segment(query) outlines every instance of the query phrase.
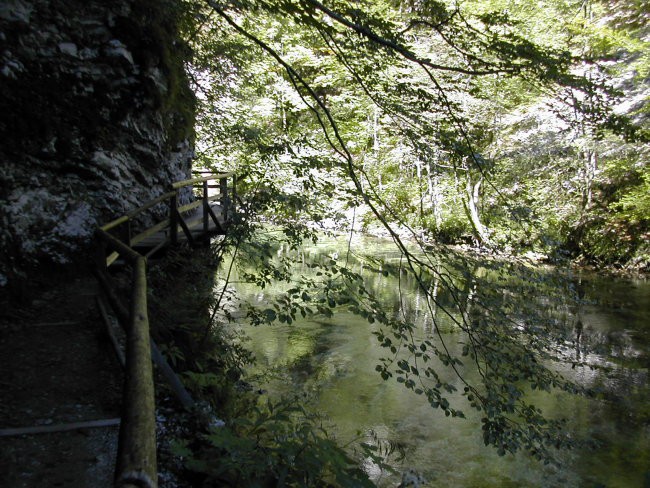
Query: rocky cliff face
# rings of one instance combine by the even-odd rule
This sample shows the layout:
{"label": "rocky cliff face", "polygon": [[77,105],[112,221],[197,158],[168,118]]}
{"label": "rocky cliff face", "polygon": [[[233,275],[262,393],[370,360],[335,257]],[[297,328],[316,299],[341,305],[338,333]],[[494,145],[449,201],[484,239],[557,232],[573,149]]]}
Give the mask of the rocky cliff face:
{"label": "rocky cliff face", "polygon": [[183,69],[183,47],[177,40],[177,11],[174,1],[132,0],[4,0],[0,7],[0,289],[28,277],[39,265],[80,263],[87,257],[94,227],[162,193],[169,183],[189,176],[192,152],[193,100]]}

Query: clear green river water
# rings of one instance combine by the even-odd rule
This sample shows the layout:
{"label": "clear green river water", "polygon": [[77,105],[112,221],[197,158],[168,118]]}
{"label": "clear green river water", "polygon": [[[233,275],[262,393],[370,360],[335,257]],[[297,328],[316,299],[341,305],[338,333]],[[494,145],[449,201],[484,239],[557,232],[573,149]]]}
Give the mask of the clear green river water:
{"label": "clear green river water", "polygon": [[[570,352],[591,365],[608,368],[571,368],[569,363],[553,365],[580,384],[599,389],[598,400],[561,394],[540,394],[533,399],[549,415],[569,418],[567,427],[576,437],[597,441],[596,449],[581,448],[560,453],[561,466],[546,466],[524,454],[499,456],[494,448],[483,446],[479,415],[464,407],[467,419],[445,417],[443,412],[431,408],[424,397],[415,395],[393,380],[383,381],[374,368],[385,353],[372,333],[375,327],[362,318],[344,310],[335,312],[333,317],[309,317],[293,323],[254,327],[241,322],[237,325],[251,338],[245,345],[255,353],[256,363],[249,372],[252,379],[263,375],[265,384],[255,383],[276,398],[285,395],[302,395],[310,409],[324,413],[329,420],[330,430],[343,445],[357,439],[369,442],[381,442],[398,447],[403,459],[395,453],[387,460],[400,472],[412,467],[427,479],[427,487],[650,487],[650,387],[647,380],[650,363],[650,282],[643,280],[612,278],[572,270],[570,277],[581,288],[579,309],[568,305],[557,313],[572,328],[579,318],[583,325],[580,340],[585,346]],[[431,310],[413,283],[377,273],[367,273],[367,285],[398,313],[408,314],[425,335],[433,328]],[[346,255],[347,241],[327,240],[300,251],[302,263],[294,273],[307,275],[312,271],[305,265],[326,255],[341,259]],[[240,282],[235,275],[232,284],[240,300],[263,306],[276,294],[286,291],[288,284],[262,289]],[[372,238],[357,238],[353,248],[389,261],[398,257],[391,243]],[[397,486],[400,478],[383,471],[367,459],[363,467],[379,486]],[[567,293],[567,287],[559,284],[556,290],[546,284],[534,301],[542,307],[547,303],[542,297]],[[445,328],[444,316],[437,319],[451,347],[458,343],[453,327]],[[363,265],[351,257],[351,266],[361,272]],[[445,290],[438,290],[438,301],[445,303]]]}

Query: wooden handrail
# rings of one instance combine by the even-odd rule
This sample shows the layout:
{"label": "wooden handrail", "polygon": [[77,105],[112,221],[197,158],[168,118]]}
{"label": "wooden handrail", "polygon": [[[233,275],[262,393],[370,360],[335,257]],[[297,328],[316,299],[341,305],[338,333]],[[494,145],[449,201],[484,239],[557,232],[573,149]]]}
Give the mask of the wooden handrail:
{"label": "wooden handrail", "polygon": [[124,401],[118,446],[118,456],[115,477],[115,487],[134,485],[149,488],[157,488],[155,405],[148,318],[146,268],[146,259],[138,253],[107,232],[99,228],[95,234],[111,248],[125,257],[133,265],[131,307],[127,332],[125,378],[123,397]]}
{"label": "wooden handrail", "polygon": [[107,231],[112,229],[123,223],[128,222],[130,218],[129,217],[128,215],[124,215],[100,227],[101,230]]}
{"label": "wooden handrail", "polygon": [[106,244],[108,248],[117,253],[123,255],[131,263],[142,256],[130,247],[112,235],[105,231],[101,227],[96,230],[96,235]]}
{"label": "wooden handrail", "polygon": [[119,436],[115,483],[117,487],[132,485],[150,488],[157,488],[155,403],[147,305],[146,261],[143,257],[138,257],[133,264],[132,291],[129,331],[127,335],[124,395],[124,404]]}
{"label": "wooden handrail", "polygon": [[[136,487],[157,488],[155,406],[152,365],[152,356],[184,407],[191,408],[193,401],[150,337],[147,304],[146,258],[131,247],[152,233],[169,226],[169,239],[174,245],[180,225],[190,241],[192,237],[180,213],[203,205],[203,232],[208,232],[208,218],[212,218],[217,228],[221,227],[209,203],[218,197],[221,201],[225,220],[230,202],[228,194],[227,179],[233,177],[232,195],[236,195],[234,173],[230,172],[185,180],[171,184],[172,191],[167,192],[124,215],[96,229],[101,258],[98,262],[97,276],[121,322],[126,326],[127,337],[123,417],[121,422],[115,478],[115,486],[121,488]],[[133,267],[132,278],[131,309],[127,312],[108,282],[106,267],[120,255]],[[163,202],[169,202],[169,217],[132,237],[130,221],[145,211]],[[202,198],[195,202],[178,207],[178,189],[202,182]],[[207,196],[210,180],[219,180],[220,195]],[[108,232],[126,223],[125,242]],[[107,260],[106,250],[113,251]]]}
{"label": "wooden handrail", "polygon": [[[177,215],[199,207],[203,206],[203,231],[207,232],[207,224],[210,218],[215,221],[218,230],[222,232],[222,227],[211,210],[209,202],[221,199],[224,219],[229,215],[232,201],[236,193],[234,172],[225,172],[184,180],[171,184],[172,191],[167,192],[147,202],[136,209],[101,226],[100,230],[106,232],[113,231],[119,227],[125,225],[119,233],[123,244],[130,247],[155,232],[149,232],[155,229],[162,230],[169,225],[170,230],[168,240],[173,245],[177,244],[175,238],[178,234],[178,226],[184,226]],[[144,212],[155,206],[167,202],[169,208],[169,215],[167,222],[162,221],[140,232],[134,237],[132,236],[131,221]],[[193,202],[178,206],[178,191],[183,187],[200,184],[202,191],[202,198]],[[106,266],[110,266],[119,256],[120,251],[112,246],[115,252],[107,258]],[[208,195],[207,188],[219,188],[219,194]],[[227,179],[231,177],[233,178],[230,195]],[[218,180],[218,184],[208,186],[207,182]]]}
{"label": "wooden handrail", "polygon": [[175,189],[179,189],[186,186],[192,185],[196,183],[201,183],[205,181],[208,181],[216,179],[226,179],[232,176],[234,176],[235,172],[229,172],[225,173],[216,174],[204,177],[198,177],[194,178],[173,183],[171,187]]}
{"label": "wooden handrail", "polygon": [[119,225],[133,219],[136,216],[152,207],[169,199],[176,194],[176,191],[170,191],[146,203],[140,207],[100,227],[103,230],[107,231],[118,226]]}

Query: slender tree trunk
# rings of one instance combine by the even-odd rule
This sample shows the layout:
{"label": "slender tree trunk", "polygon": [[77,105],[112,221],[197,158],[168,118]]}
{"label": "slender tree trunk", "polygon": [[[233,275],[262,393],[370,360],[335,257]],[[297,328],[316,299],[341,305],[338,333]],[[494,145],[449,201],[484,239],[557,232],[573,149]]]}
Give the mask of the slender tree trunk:
{"label": "slender tree trunk", "polygon": [[418,186],[419,212],[419,224],[423,229],[425,225],[424,216],[425,214],[424,201],[426,194],[423,190],[422,174],[423,170],[422,163],[418,158],[415,162],[417,176]]}
{"label": "slender tree trunk", "polygon": [[587,149],[584,154],[585,156],[584,181],[583,204],[583,210],[587,210],[592,207],[593,199],[593,183],[597,169],[597,165],[598,161],[597,152],[595,149]]}
{"label": "slender tree trunk", "polygon": [[435,226],[436,231],[440,230],[442,223],[442,214],[441,210],[443,201],[440,186],[440,178],[437,173],[433,175],[430,168],[427,175],[428,190],[431,200]]}
{"label": "slender tree trunk", "polygon": [[379,123],[378,118],[379,118],[378,109],[375,105],[373,116],[373,150],[376,158],[377,156],[378,158],[379,148],[378,127]]}
{"label": "slender tree trunk", "polygon": [[466,173],[466,194],[462,201],[471,226],[480,245],[488,245],[490,244],[487,230],[481,221],[478,206],[480,195],[480,190],[483,179],[482,175],[477,182],[473,183],[469,170]]}

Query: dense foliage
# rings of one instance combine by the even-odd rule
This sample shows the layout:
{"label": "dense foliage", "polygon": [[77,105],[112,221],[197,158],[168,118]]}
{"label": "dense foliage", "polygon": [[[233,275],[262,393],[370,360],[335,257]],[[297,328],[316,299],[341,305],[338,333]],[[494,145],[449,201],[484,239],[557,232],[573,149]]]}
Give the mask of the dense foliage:
{"label": "dense foliage", "polygon": [[[205,164],[218,168],[239,166],[259,177],[273,173],[280,192],[298,194],[300,199],[322,185],[321,197],[339,193],[337,211],[356,207],[358,223],[371,230],[378,218],[418,230],[427,238],[445,242],[473,242],[504,250],[534,250],[553,255],[579,255],[604,263],[646,263],[648,222],[645,209],[648,152],[645,104],[648,68],[647,45],[639,19],[648,13],[636,5],[558,2],[532,7],[525,3],[475,1],[454,7],[439,3],[371,4],[365,10],[343,4],[327,7],[317,2],[279,2],[226,5],[215,3],[202,13],[206,23],[194,34],[195,56],[193,70],[204,107],[199,127],[204,143],[200,150]],[[322,217],[321,208],[306,217]]]}
{"label": "dense foliage", "polygon": [[[200,107],[198,124],[200,160],[206,168],[238,171],[241,217],[226,239],[234,260],[255,266],[246,277],[263,288],[272,281],[288,282],[286,294],[266,307],[247,309],[253,323],[292,322],[299,315],[328,315],[341,306],[381,326],[376,338],[388,353],[376,370],[387,381],[395,379],[449,416],[464,416],[464,407],[482,412],[484,441],[503,454],[523,450],[545,461],[553,459],[553,450],[576,444],[560,420],[551,420],[525,397],[529,390],[581,392],[580,388],[553,371],[554,361],[569,361],[566,346],[575,331],[555,316],[540,316],[512,296],[533,296],[541,278],[525,267],[498,263],[487,273],[466,257],[464,268],[452,269],[438,243],[472,242],[494,250],[536,250],[555,257],[574,254],[605,263],[648,263],[649,180],[644,81],[648,74],[647,41],[643,40],[645,12],[640,4],[556,1],[543,3],[479,0],[457,3],[386,0],[375,2],[299,0],[186,1],[186,36],[194,54],[188,65]],[[347,257],[315,264],[318,278],[292,276],[290,254],[278,252],[318,238],[318,231],[368,230],[391,237],[401,255],[399,267],[365,258],[374,271],[409,277],[459,331],[460,353],[456,354],[436,327],[429,336],[420,337],[408,319],[387,309],[349,266]],[[278,435],[300,441],[300,427],[290,435],[275,423],[250,445],[232,433],[256,429],[256,421],[206,438],[216,452],[252,452],[262,444],[274,467]],[[193,467],[217,479],[234,466],[208,465],[197,460]],[[434,291],[440,285],[455,297],[452,309],[440,303]],[[459,399],[447,375],[459,376],[466,386]],[[314,440],[331,460],[338,456],[327,441]],[[323,470],[325,479],[347,470],[347,458],[341,458],[340,471]],[[304,473],[290,483],[319,486]],[[273,407],[258,412],[258,418],[274,418]],[[264,477],[252,468],[239,480]],[[580,298],[569,286],[568,300]],[[272,467],[276,480],[286,475]],[[559,297],[560,307],[571,307]]]}

